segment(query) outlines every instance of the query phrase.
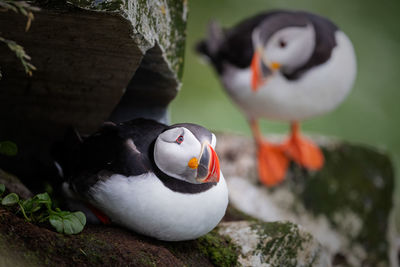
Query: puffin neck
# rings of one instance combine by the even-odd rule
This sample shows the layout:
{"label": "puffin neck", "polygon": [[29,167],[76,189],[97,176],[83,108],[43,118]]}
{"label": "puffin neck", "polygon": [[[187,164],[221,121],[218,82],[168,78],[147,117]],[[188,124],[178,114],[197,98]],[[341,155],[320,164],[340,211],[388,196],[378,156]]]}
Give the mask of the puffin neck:
{"label": "puffin neck", "polygon": [[166,174],[161,170],[158,167],[155,162],[153,153],[154,151],[155,141],[153,141],[149,149],[148,155],[154,172],[157,178],[167,187],[172,191],[181,193],[194,194],[204,192],[210,189],[218,183],[212,183],[194,184],[177,179],[170,176]]}

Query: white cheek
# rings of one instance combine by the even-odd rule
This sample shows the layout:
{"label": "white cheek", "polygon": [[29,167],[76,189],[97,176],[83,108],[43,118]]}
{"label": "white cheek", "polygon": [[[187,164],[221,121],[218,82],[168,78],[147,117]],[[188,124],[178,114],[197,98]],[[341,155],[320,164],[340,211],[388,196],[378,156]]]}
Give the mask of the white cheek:
{"label": "white cheek", "polygon": [[179,179],[186,180],[192,178],[188,176],[192,176],[195,177],[196,171],[189,168],[188,163],[191,158],[199,156],[201,150],[201,146],[199,142],[190,138],[186,138],[181,144],[165,142],[158,138],[155,145],[154,154],[154,158],[157,165],[163,172],[171,176]]}
{"label": "white cheek", "polygon": [[170,143],[159,140],[158,139],[155,146],[154,155],[155,161],[158,167],[164,172],[172,176],[177,176],[171,174],[178,174],[183,172],[183,167],[182,163],[183,157],[182,153],[180,153],[180,146],[175,143]]}
{"label": "white cheek", "polygon": [[[272,36],[266,47],[265,52],[265,56],[269,62],[278,62],[283,66],[287,68],[295,68],[302,65],[309,59],[312,54],[314,50],[315,42],[315,33],[313,28],[310,24],[307,28],[291,27],[283,30]],[[284,48],[279,47],[279,40],[285,40],[288,45]]]}

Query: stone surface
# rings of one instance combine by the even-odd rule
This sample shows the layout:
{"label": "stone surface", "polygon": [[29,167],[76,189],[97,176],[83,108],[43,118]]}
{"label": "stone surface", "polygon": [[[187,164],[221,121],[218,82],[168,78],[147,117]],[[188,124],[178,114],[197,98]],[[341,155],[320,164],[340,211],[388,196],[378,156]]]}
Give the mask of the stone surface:
{"label": "stone surface", "polygon": [[3,160],[0,156],[0,166],[15,172],[22,180],[29,176],[44,176],[40,169],[48,169],[50,145],[62,137],[67,127],[76,127],[81,134],[93,133],[106,119],[118,122],[138,117],[148,117],[162,121],[167,121],[167,106],[179,90],[183,64],[187,10],[187,2],[180,0],[142,0],[88,1],[38,0],[41,11],[35,12],[35,18],[29,31],[25,32],[26,17],[12,12],[0,12],[0,33],[8,39],[14,40],[25,48],[37,69],[30,78],[24,72],[20,63],[12,52],[4,45],[0,45],[0,64],[3,76],[0,80],[0,140],[9,140],[18,144],[19,152],[13,165],[10,159]]}
{"label": "stone surface", "polygon": [[[176,242],[164,242],[145,237],[111,225],[86,225],[84,231],[80,235],[68,236],[56,233],[47,223],[37,225],[26,222],[18,213],[15,207],[5,207],[0,205],[0,266],[34,266],[53,265],[66,266],[76,265],[83,266],[125,266],[129,265],[140,266],[261,266],[329,266],[327,255],[318,242],[300,227],[289,222],[282,222],[264,223],[233,208],[229,207],[222,223],[214,230],[208,234],[194,241]],[[23,196],[29,191],[13,176],[1,171],[0,176],[0,182],[6,182],[7,189]]]}
{"label": "stone surface", "polygon": [[324,267],[331,266],[330,259],[318,241],[307,232],[300,227],[290,222],[268,222],[246,221],[240,221],[236,222],[228,222],[220,224],[217,231],[224,236],[228,236],[231,240],[240,250],[238,261],[242,266],[269,266],[273,267],[284,266],[288,267],[293,266],[319,266]]}
{"label": "stone surface", "polygon": [[16,209],[0,207],[0,266],[94,266],[220,266],[224,267],[239,266],[330,266],[329,259],[319,243],[308,233],[298,226],[288,222],[281,222],[267,223],[258,221],[231,208],[228,209],[227,217],[235,216],[239,221],[222,222],[214,231],[196,240],[180,242],[164,242],[145,237],[114,226],[94,225],[87,225],[82,233],[71,236],[67,236],[54,232],[50,226],[46,224],[36,225],[25,222],[22,218],[15,215]]}
{"label": "stone surface", "polygon": [[8,191],[16,193],[22,198],[25,199],[29,198],[33,196],[32,192],[23,184],[21,182],[18,178],[11,174],[7,173],[0,169],[0,184],[4,184],[6,187]]}
{"label": "stone surface", "polygon": [[384,153],[370,147],[333,141],[322,141],[326,164],[320,172],[308,172],[293,164],[284,182],[278,187],[269,189],[261,185],[258,181],[254,157],[254,147],[251,139],[232,135],[218,135],[218,141],[217,152],[221,160],[222,170],[226,178],[230,194],[230,202],[238,209],[250,215],[265,221],[288,220],[300,225],[313,234],[328,251],[334,265],[351,266],[398,266],[397,257],[397,246],[394,241],[396,234],[392,220],[394,180],[393,168],[389,157]]}

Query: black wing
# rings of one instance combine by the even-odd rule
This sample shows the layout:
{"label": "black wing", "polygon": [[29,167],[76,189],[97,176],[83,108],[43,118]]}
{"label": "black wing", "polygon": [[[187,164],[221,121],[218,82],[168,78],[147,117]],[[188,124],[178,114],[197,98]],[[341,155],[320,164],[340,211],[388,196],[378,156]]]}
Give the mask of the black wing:
{"label": "black wing", "polygon": [[115,125],[110,123],[105,125],[97,132],[87,137],[81,137],[74,131],[69,131],[62,142],[58,143],[53,152],[54,158],[61,166],[64,173],[64,179],[68,181],[75,186],[76,191],[80,193],[84,193],[100,179],[105,179],[111,174],[121,174],[127,176],[143,174],[152,170],[152,165],[149,158],[149,150],[151,145],[159,134],[166,128],[166,126],[151,120],[137,119],[128,122]]}
{"label": "black wing", "polygon": [[325,18],[311,13],[305,12],[298,12],[299,16],[300,15],[306,16],[309,21],[311,22],[315,30],[316,36],[316,41],[314,51],[312,55],[308,61],[302,66],[294,70],[290,73],[284,74],[288,80],[294,80],[300,78],[303,73],[308,70],[314,67],[324,63],[330,58],[333,48],[337,45],[335,37],[335,34],[338,29],[336,25],[329,20]]}

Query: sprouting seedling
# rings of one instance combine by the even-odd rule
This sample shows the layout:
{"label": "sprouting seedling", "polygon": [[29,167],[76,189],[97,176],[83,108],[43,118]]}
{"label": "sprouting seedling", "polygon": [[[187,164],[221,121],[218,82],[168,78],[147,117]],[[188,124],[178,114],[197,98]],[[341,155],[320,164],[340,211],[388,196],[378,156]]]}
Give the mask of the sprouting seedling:
{"label": "sprouting seedling", "polygon": [[10,193],[3,198],[2,197],[5,191],[5,186],[0,183],[0,200],[2,205],[9,206],[18,205],[20,210],[26,221],[35,223],[36,222],[43,222],[48,220],[58,233],[72,234],[76,234],[82,231],[86,223],[86,217],[82,212],[78,211],[77,212],[63,211],[58,208],[52,209],[52,202],[50,196],[46,193],[38,194],[31,198],[24,200],[20,199],[16,193]]}

